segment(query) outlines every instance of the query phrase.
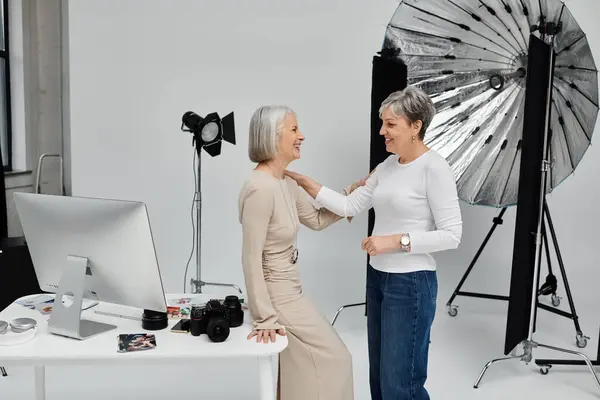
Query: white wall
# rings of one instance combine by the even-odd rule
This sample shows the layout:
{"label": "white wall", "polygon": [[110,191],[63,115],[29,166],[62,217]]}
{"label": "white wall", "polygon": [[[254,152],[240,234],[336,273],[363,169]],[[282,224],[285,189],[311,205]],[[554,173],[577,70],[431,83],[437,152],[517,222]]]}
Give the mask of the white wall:
{"label": "white wall", "polygon": [[[253,167],[247,158],[247,125],[253,110],[264,103],[286,103],[296,110],[306,139],[303,158],[293,166],[339,189],[368,171],[370,87],[371,56],[380,48],[387,21],[397,5],[395,1],[329,1],[283,2],[279,1],[225,2],[191,0],[167,3],[157,0],[91,2],[69,2],[71,134],[73,194],[142,200],[148,203],[167,290],[182,290],[184,269],[192,244],[190,209],[194,188],[191,137],[179,130],[183,113],[190,109],[202,115],[217,110],[222,116],[232,110],[237,114],[238,146],[224,144],[222,156],[212,159],[203,155],[203,246],[204,280],[243,283],[240,261],[240,228],[237,218],[237,196],[242,183]],[[350,224],[342,223],[321,234],[303,231],[300,237],[301,269],[308,292],[325,294],[332,289],[338,302],[363,299],[364,258],[359,251],[367,220],[366,215]],[[343,285],[338,278],[343,272]]]}
{"label": "white wall", "polygon": [[[158,0],[109,0],[101,2],[69,2],[70,116],[73,195],[142,200],[149,206],[158,252],[168,291],[182,290],[184,269],[192,244],[190,209],[194,189],[190,135],[179,131],[181,114],[190,109],[200,113],[236,111],[238,146],[224,145],[222,156],[212,159],[203,155],[203,262],[204,280],[243,283],[240,261],[240,229],[237,219],[237,192],[252,167],[247,158],[247,126],[252,110],[265,103],[286,103],[298,111],[300,125],[307,137],[302,160],[291,166],[338,190],[368,172],[371,58],[380,48],[386,25],[397,5],[396,0],[283,2],[279,1],[225,2],[190,0],[167,4]],[[597,175],[600,158],[597,148],[591,148],[576,172],[548,198],[577,304],[591,309],[600,299],[595,289],[600,277],[595,248],[600,236],[597,231],[600,216],[594,207],[598,194]],[[320,305],[329,315],[341,304],[364,299],[365,258],[359,248],[366,231],[366,213],[348,225],[345,221],[319,234],[303,230],[300,237],[300,266],[306,291],[321,301],[331,292],[333,298]],[[507,294],[512,252],[512,232],[515,210],[509,210],[464,289]],[[438,255],[442,301],[449,295],[483,239],[497,210],[463,205],[465,226],[463,243],[456,252]],[[595,0],[572,0],[567,2],[588,36],[600,65],[600,29],[590,12]],[[488,308],[487,300],[457,300],[464,305],[479,302]],[[597,321],[588,321],[589,333],[596,330]]]}

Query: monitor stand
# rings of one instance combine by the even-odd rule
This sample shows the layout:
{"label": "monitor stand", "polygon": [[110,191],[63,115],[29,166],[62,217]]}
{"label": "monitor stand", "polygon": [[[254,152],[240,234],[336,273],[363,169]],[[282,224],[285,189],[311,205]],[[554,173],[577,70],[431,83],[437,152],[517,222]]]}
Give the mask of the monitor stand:
{"label": "monitor stand", "polygon": [[[89,263],[88,258],[68,255],[67,260],[66,267],[60,281],[59,287],[56,295],[48,325],[48,332],[58,335],[83,340],[117,328],[115,325],[107,324],[81,318],[82,308],[85,286],[85,278],[89,271],[88,267]],[[72,303],[65,297],[67,304],[63,304],[63,297],[72,296]]]}

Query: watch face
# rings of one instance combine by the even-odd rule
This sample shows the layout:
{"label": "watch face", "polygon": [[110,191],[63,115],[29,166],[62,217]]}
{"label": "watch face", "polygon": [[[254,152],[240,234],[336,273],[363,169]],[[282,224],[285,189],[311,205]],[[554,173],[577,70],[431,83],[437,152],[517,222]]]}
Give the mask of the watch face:
{"label": "watch face", "polygon": [[408,236],[402,236],[401,240],[401,244],[405,246],[407,246],[410,242],[410,240]]}

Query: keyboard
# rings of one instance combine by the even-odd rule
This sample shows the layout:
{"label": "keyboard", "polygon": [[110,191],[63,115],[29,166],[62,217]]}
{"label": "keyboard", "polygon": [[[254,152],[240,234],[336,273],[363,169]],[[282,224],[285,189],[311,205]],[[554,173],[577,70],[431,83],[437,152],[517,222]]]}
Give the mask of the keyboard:
{"label": "keyboard", "polygon": [[143,310],[138,308],[108,303],[101,303],[95,307],[94,312],[97,314],[133,320],[137,321],[141,321],[142,319]]}

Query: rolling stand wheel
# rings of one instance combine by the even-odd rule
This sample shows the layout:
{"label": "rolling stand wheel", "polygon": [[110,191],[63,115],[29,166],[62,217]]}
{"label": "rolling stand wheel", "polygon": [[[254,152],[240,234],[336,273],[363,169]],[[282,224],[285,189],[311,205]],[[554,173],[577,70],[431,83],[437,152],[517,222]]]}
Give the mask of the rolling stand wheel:
{"label": "rolling stand wheel", "polygon": [[550,368],[552,368],[552,366],[550,365],[546,366],[542,366],[540,369],[540,373],[543,375],[547,375],[549,372]]}
{"label": "rolling stand wheel", "polygon": [[5,368],[4,367],[0,367],[0,372],[3,377],[6,377],[8,375]]}
{"label": "rolling stand wheel", "polygon": [[458,312],[458,308],[457,306],[449,305],[448,308],[448,314],[452,317],[453,317],[457,316]]}
{"label": "rolling stand wheel", "polygon": [[560,297],[555,294],[553,294],[551,298],[552,304],[553,306],[558,307],[560,305],[561,301],[561,297]]}
{"label": "rolling stand wheel", "polygon": [[577,347],[581,348],[585,348],[587,345],[587,339],[589,339],[589,337],[585,336],[581,333],[579,333],[576,337],[576,341]]}

